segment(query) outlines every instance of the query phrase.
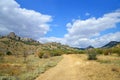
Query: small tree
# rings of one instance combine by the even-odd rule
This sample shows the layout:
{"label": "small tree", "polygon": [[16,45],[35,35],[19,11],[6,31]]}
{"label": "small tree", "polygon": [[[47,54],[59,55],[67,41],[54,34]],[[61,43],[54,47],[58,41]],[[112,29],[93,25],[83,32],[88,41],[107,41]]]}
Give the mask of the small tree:
{"label": "small tree", "polygon": [[111,51],[114,51],[112,52],[118,54],[119,57],[120,55],[120,48],[115,48]]}
{"label": "small tree", "polygon": [[94,50],[97,52],[95,53],[99,54],[103,54],[103,50],[98,48]]}
{"label": "small tree", "polygon": [[93,49],[88,49],[87,52],[88,56],[88,60],[97,60],[97,54],[95,50]]}
{"label": "small tree", "polygon": [[104,49],[104,52],[103,50],[104,55],[111,55],[112,51],[112,49],[108,48],[109,49]]}

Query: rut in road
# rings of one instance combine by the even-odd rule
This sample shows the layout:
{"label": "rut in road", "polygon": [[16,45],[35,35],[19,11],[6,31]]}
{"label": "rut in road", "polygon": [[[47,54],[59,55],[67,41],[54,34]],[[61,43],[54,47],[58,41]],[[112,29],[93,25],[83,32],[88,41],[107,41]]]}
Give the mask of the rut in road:
{"label": "rut in road", "polygon": [[35,80],[79,80],[80,75],[78,74],[80,74],[79,70],[79,66],[81,65],[82,60],[78,59],[80,58],[75,55],[63,55],[64,58],[60,61],[62,62],[57,63],[59,64],[53,68],[50,69],[43,74],[42,74]]}

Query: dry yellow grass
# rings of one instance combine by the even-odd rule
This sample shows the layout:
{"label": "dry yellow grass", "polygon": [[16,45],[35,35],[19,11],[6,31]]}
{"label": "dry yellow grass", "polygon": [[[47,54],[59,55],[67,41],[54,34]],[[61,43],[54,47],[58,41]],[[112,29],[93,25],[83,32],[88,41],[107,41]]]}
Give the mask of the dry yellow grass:
{"label": "dry yellow grass", "polygon": [[[86,62],[86,64],[83,68],[82,65],[79,69],[80,74],[79,72],[80,75],[82,79],[83,78],[82,80],[120,80],[120,66],[119,66],[116,64],[108,64],[106,63],[102,64],[98,62],[94,61],[89,61],[83,60],[84,65]],[[107,61],[114,60],[120,60],[118,57],[106,56],[99,56],[98,59],[101,60],[109,60]]]}
{"label": "dry yellow grass", "polygon": [[[56,65],[62,58],[61,56],[52,57],[47,59],[41,59],[37,57],[36,57],[33,55],[29,55],[27,58],[27,60],[25,64],[23,56],[16,57],[11,55],[12,56],[4,56],[4,60],[2,61],[0,61],[0,80],[3,80],[3,77],[7,77],[5,78],[8,80],[9,77],[11,77],[10,80],[19,80],[17,79],[22,80],[33,80],[37,76],[42,73],[46,71],[48,69]],[[13,79],[14,78],[16,79]]]}

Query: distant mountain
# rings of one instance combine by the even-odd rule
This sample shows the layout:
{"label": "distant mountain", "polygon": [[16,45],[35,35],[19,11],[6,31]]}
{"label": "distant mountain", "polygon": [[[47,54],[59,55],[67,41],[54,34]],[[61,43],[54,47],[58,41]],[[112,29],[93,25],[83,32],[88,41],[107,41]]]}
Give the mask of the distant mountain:
{"label": "distant mountain", "polygon": [[90,45],[91,46],[89,46],[85,48],[83,48],[73,47],[74,49],[83,50],[94,48],[94,47]]}
{"label": "distant mountain", "polygon": [[72,47],[73,48],[79,50],[85,50],[85,48],[84,48]]}
{"label": "distant mountain", "polygon": [[114,41],[112,41],[102,47],[103,48],[110,48],[116,46],[118,44],[120,44],[120,42]]}
{"label": "distant mountain", "polygon": [[91,46],[89,46],[85,49],[89,49],[94,48],[94,47],[90,45]]}

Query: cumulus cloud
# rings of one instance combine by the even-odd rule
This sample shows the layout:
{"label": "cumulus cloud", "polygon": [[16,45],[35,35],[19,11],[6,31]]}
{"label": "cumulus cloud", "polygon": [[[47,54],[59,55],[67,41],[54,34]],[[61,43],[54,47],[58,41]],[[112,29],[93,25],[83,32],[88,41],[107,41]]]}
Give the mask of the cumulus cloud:
{"label": "cumulus cloud", "polygon": [[43,43],[51,42],[55,42],[59,43],[66,44],[66,42],[64,38],[51,37],[42,37],[44,38],[40,38],[39,41]]}
{"label": "cumulus cloud", "polygon": [[45,42],[59,42],[69,45],[73,47],[89,47],[87,46],[91,45],[95,47],[100,47],[106,44],[111,41],[120,41],[120,37],[117,37],[120,35],[120,31],[112,33],[110,32],[106,34],[102,35],[101,36],[101,32],[109,29],[116,28],[116,24],[119,23],[120,23],[120,11],[118,10],[116,11],[111,13],[105,14],[102,16],[104,17],[96,18],[95,17],[84,20],[79,20],[81,19],[74,20],[66,25],[67,27],[68,33],[64,35],[64,38],[48,37],[50,38],[45,37],[47,38],[41,38],[40,41]]}
{"label": "cumulus cloud", "polygon": [[91,44],[93,44],[95,46],[100,47],[111,41],[120,41],[120,36],[119,38],[120,32],[116,32],[114,33],[110,33],[97,38],[93,39],[91,39]]}
{"label": "cumulus cloud", "polygon": [[69,42],[68,40],[67,43],[68,44],[71,46],[76,47],[84,47],[82,48],[87,47],[90,45],[94,46],[95,47],[100,47],[106,44],[111,41],[120,41],[120,38],[118,37],[120,34],[120,32],[115,32],[117,33],[111,33],[104,35],[100,37],[95,38],[91,39],[93,38],[89,39],[91,38],[81,38],[77,40],[74,40],[74,39]]}
{"label": "cumulus cloud", "polygon": [[75,20],[74,22],[70,23],[67,24],[68,29],[67,27],[68,33],[66,36],[78,35],[80,37],[78,38],[89,37],[98,36],[99,34],[99,32],[104,31],[104,30],[116,27],[116,23],[120,22],[120,17],[119,19],[120,15],[120,11],[117,11],[112,13],[106,14],[102,17],[97,19],[95,17],[87,19],[88,20]]}
{"label": "cumulus cloud", "polygon": [[43,36],[49,31],[49,27],[50,27],[48,23],[48,22],[52,21],[52,17],[49,15],[45,15],[40,13],[33,10],[29,10],[24,8],[21,8],[19,4],[14,0],[0,0],[0,34],[8,34],[8,33],[13,31],[14,32],[19,35],[25,37],[30,37],[36,39],[37,39],[42,36]]}
{"label": "cumulus cloud", "polygon": [[[118,38],[119,33],[120,34],[119,32],[115,33],[106,34],[102,36],[101,35],[100,33],[103,31],[104,31],[111,28],[116,28],[116,24],[119,23],[120,23],[120,10],[117,10],[117,11],[110,13],[106,14],[102,17],[98,18],[95,18],[95,17],[84,20],[74,20],[73,22],[69,23],[68,22],[66,26],[67,26],[68,33],[65,36],[65,38],[67,42],[67,44],[70,44],[72,46],[82,47],[86,47],[90,45],[92,45],[96,47],[99,47],[106,43],[106,42],[114,40],[120,40],[120,38]],[[97,38],[92,38],[95,37]]]}

